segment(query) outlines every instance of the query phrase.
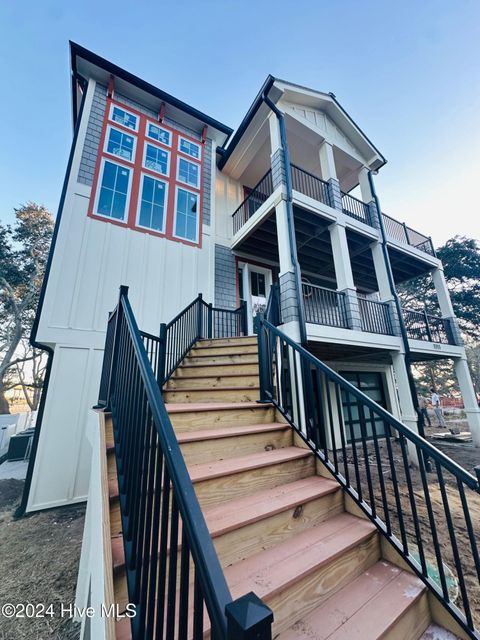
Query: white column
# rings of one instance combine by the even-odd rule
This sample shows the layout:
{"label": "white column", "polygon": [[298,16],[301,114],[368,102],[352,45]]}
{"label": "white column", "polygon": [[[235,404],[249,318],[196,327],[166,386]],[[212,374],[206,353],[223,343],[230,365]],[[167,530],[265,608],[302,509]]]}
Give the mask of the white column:
{"label": "white column", "polygon": [[449,293],[442,268],[438,267],[432,271],[432,278],[435,288],[442,316],[446,318],[451,318],[455,316]]}
{"label": "white column", "polygon": [[322,176],[322,180],[328,181],[332,179],[338,180],[337,176],[334,157],[333,148],[331,144],[325,141],[324,140],[320,147],[319,154],[320,164]]}
{"label": "white column", "polygon": [[[404,354],[399,352],[392,352],[392,361],[396,382],[400,406],[401,416],[401,422],[418,434],[418,416],[414,406],[410,389],[408,374],[405,361]],[[409,458],[411,463],[418,467],[418,459],[415,447],[408,441]]]}
{"label": "white column", "polygon": [[276,151],[282,147],[281,140],[280,129],[278,119],[276,115],[272,111],[269,116],[270,143],[272,156]]}
{"label": "white column", "polygon": [[455,373],[457,378],[464,403],[465,410],[474,445],[476,447],[480,447],[480,409],[478,405],[475,392],[471,378],[466,357],[454,358],[454,365]]}
{"label": "white column", "polygon": [[394,299],[391,291],[387,268],[383,252],[382,244],[377,241],[370,245],[374,266],[375,273],[378,285],[378,290],[382,301],[388,301]]}
{"label": "white column", "polygon": [[329,226],[333,258],[338,290],[351,289],[356,290],[354,282],[349,252],[345,225],[338,222],[336,222]]}
{"label": "white column", "polygon": [[370,183],[368,177],[368,170],[366,167],[362,167],[362,168],[359,172],[359,182],[361,194],[361,199],[367,204],[371,202],[374,198],[371,190]]}

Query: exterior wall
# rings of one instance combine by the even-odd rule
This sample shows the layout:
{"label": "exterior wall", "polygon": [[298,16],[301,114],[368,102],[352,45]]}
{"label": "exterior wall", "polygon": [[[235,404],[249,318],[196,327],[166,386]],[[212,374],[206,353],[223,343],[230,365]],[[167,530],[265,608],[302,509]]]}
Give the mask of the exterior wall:
{"label": "exterior wall", "polygon": [[215,243],[215,306],[225,308],[237,308],[237,273],[236,260],[234,254],[229,248]]}
{"label": "exterior wall", "polygon": [[[94,424],[95,416],[90,408],[96,404],[105,336],[107,314],[116,306],[119,286],[123,284],[130,287],[130,300],[141,329],[157,334],[160,322],[169,320],[201,292],[206,301],[213,301],[213,274],[214,252],[209,225],[203,224],[202,249],[87,217],[92,177],[92,157],[98,149],[98,122],[103,118],[102,103],[103,88],[99,88],[91,81],[88,89],[68,183],[59,230],[37,334],[37,340],[52,345],[55,350],[52,373],[27,510],[45,508],[87,499],[91,451],[85,436],[86,427]],[[205,160],[204,185],[214,160],[205,154]],[[204,146],[204,153],[212,152],[212,143]],[[212,203],[208,197],[208,217]]]}

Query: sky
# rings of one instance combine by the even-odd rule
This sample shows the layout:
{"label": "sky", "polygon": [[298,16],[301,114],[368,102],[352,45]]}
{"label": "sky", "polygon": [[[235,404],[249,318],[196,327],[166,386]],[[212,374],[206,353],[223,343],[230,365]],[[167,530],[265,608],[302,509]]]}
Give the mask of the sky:
{"label": "sky", "polygon": [[296,0],[254,1],[204,0],[200,1],[86,0],[75,2],[40,0],[3,0],[0,5],[0,76],[3,83],[0,102],[1,144],[0,165],[0,222],[13,222],[13,209],[30,200],[46,206],[56,215],[72,134],[68,40],[75,41],[230,126],[236,129],[268,74],[333,94],[389,161],[375,180],[383,211],[432,237],[437,247],[456,234],[480,239],[480,116],[480,0]]}

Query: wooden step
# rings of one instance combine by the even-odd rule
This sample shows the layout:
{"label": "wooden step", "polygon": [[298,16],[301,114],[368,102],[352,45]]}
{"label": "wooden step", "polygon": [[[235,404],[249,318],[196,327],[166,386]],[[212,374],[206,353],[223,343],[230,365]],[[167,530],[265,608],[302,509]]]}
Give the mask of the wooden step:
{"label": "wooden step", "polygon": [[226,502],[206,510],[204,515],[222,565],[227,566],[259,552],[294,536],[308,528],[316,526],[330,517],[340,514],[343,510],[343,496],[338,483],[318,476],[313,476],[251,494],[244,497]]}
{"label": "wooden step", "polygon": [[242,363],[221,363],[205,364],[204,362],[196,363],[191,363],[186,359],[183,364],[175,370],[175,378],[177,379],[184,376],[189,377],[220,376],[219,375],[258,375],[258,361],[254,360],[246,361]]}
{"label": "wooden step", "polygon": [[271,450],[291,446],[293,438],[290,426],[283,423],[268,423],[255,425],[227,427],[219,429],[203,430],[191,432],[182,432],[177,434],[178,441],[181,446],[181,450],[187,465],[197,464]]}
{"label": "wooden step", "polygon": [[219,375],[213,376],[192,376],[188,375],[176,376],[169,380],[166,388],[168,391],[177,389],[206,387],[210,388],[255,387],[259,387],[259,379],[258,374],[248,375],[240,373],[224,374],[219,371]]}
{"label": "wooden step", "polygon": [[194,387],[169,390],[164,391],[164,401],[167,403],[189,403],[210,402],[214,403],[223,402],[250,402],[258,400],[260,396],[260,389],[257,381],[257,385],[252,387],[238,386],[217,388],[213,387]]}
{"label": "wooden step", "polygon": [[273,422],[275,416],[273,405],[254,402],[237,403],[228,402],[224,403],[172,403],[166,405],[171,420],[176,432],[202,430],[254,424]]}
{"label": "wooden step", "polygon": [[287,630],[278,636],[278,640],[354,640],[374,640],[382,638],[396,638],[406,640],[417,640],[429,625],[429,613],[426,588],[418,578],[387,562],[380,561],[316,608],[307,616],[299,620]]}
{"label": "wooden step", "polygon": [[246,354],[257,355],[258,353],[258,344],[234,344],[236,345],[227,344],[225,345],[213,345],[209,346],[199,345],[195,345],[188,354],[188,357],[205,357],[209,358],[213,356],[227,356],[235,354],[240,355]]}
{"label": "wooden step", "polygon": [[[294,619],[301,619],[343,587],[351,582],[379,560],[380,546],[375,526],[371,523],[344,512],[300,533],[292,538],[225,568],[225,576],[234,599],[253,590],[274,612],[273,637],[289,627]],[[193,614],[190,606],[189,616]]]}
{"label": "wooden step", "polygon": [[190,355],[184,360],[184,364],[199,364],[203,365],[222,364],[226,365],[231,364],[258,364],[258,357],[257,353],[244,353],[230,352],[219,355],[214,355],[205,350],[206,351],[199,354]]}
{"label": "wooden step", "polygon": [[239,345],[253,344],[257,345],[257,336],[255,335],[253,336],[243,336],[227,338],[202,339],[197,342],[195,347],[203,347],[233,345],[241,344]]}
{"label": "wooden step", "polygon": [[315,474],[315,461],[313,455],[308,450],[295,447],[287,447],[280,449],[234,458],[190,466],[189,471],[197,496],[202,507],[206,508],[224,502],[225,500],[243,497],[259,490],[271,488],[310,476]]}

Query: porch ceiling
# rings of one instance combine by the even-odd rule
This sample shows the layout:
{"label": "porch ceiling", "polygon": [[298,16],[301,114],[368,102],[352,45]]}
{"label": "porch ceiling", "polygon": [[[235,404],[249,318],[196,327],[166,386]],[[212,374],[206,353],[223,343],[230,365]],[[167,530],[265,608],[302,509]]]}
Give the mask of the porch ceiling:
{"label": "porch ceiling", "polygon": [[388,251],[392,268],[395,284],[399,284],[420,276],[428,274],[432,268],[431,264],[422,261],[415,257],[402,252],[389,246]]}
{"label": "porch ceiling", "polygon": [[366,360],[369,364],[373,363],[384,364],[391,364],[391,356],[389,351],[381,348],[374,348],[376,349],[345,344],[338,344],[323,342],[309,341],[307,347],[312,354],[323,361],[332,361],[355,362],[361,363]]}

